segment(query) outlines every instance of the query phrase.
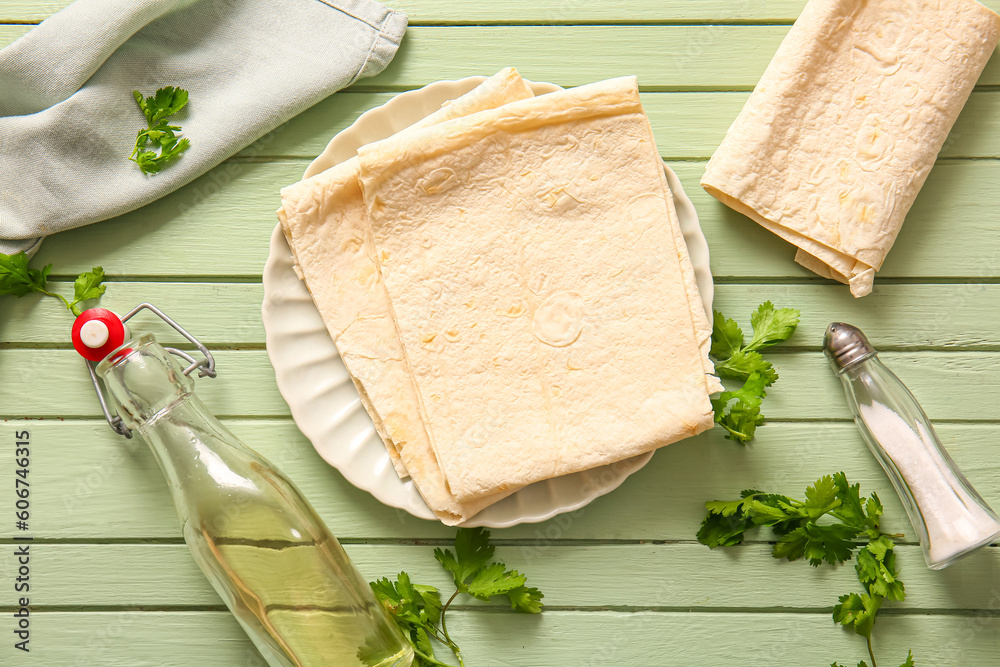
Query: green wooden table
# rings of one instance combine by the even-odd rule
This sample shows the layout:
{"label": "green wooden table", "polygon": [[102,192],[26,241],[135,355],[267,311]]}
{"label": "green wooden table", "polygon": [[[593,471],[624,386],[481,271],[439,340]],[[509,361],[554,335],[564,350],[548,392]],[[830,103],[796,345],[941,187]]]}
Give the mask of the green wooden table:
{"label": "green wooden table", "polygon": [[[865,656],[864,640],[835,626],[829,614],[838,595],[859,589],[853,567],[814,569],[770,559],[766,534],[738,549],[712,552],[694,541],[704,502],[753,486],[796,495],[819,475],[841,470],[886,501],[886,529],[907,534],[898,550],[909,598],[882,611],[874,634],[880,665],[898,665],[912,648],[920,666],[991,666],[1000,663],[1000,550],[993,546],[940,573],[927,570],[899,501],[858,435],[820,349],[823,329],[835,318],[859,324],[921,400],[955,459],[992,506],[1000,508],[1000,423],[1000,59],[992,61],[944,149],[869,297],[855,302],[845,287],[821,280],[792,262],[793,248],[707,196],[697,185],[706,162],[801,8],[803,0],[394,0],[412,19],[399,56],[383,74],[327,99],[287,124],[280,132],[181,190],[133,214],[47,239],[35,263],[55,263],[59,282],[100,263],[112,281],[103,305],[122,311],[144,300],[158,304],[218,352],[219,379],[199,381],[199,393],[240,437],[280,465],[310,498],[367,578],[392,575],[404,567],[421,580],[445,586],[431,547],[448,541],[454,531],[385,507],[323,463],[291,421],[266,356],[260,316],[261,278],[280,187],[295,181],[332,135],[397,91],[516,65],[526,78],[570,86],[626,74],[637,74],[663,157],[677,172],[698,209],[712,252],[717,307],[743,321],[763,299],[802,309],[803,322],[792,343],[775,356],[782,378],[768,400],[769,422],[747,449],[724,440],[718,430],[666,448],[619,489],[582,510],[542,523],[495,531],[500,555],[546,593],[542,616],[514,615],[501,608],[469,603],[454,613],[454,634],[462,638],[470,667],[607,665],[822,666],[836,660],[853,665]],[[143,443],[117,438],[103,421],[79,359],[68,344],[67,315],[55,301],[30,298],[0,304],[0,572],[0,664],[247,667],[264,663],[189,557],[162,477]],[[15,651],[14,440],[23,429],[31,432],[31,653]],[[0,47],[10,43],[68,0],[0,0]],[[161,341],[178,339],[161,327]]]}

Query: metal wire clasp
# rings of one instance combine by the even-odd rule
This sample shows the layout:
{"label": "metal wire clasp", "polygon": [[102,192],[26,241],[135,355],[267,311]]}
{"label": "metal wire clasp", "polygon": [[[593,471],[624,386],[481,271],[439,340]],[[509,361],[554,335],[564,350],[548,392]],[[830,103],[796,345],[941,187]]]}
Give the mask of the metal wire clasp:
{"label": "metal wire clasp", "polygon": [[[134,308],[121,318],[124,323],[144,309],[151,311],[198,348],[200,352],[204,355],[204,359],[196,359],[188,353],[178,349],[169,347],[163,347],[168,352],[178,356],[187,361],[189,365],[183,370],[183,375],[189,375],[197,368],[199,377],[216,377],[215,362],[213,355],[202,343],[172,319],[150,303],[142,303]],[[95,371],[96,364],[85,360],[86,365],[103,412],[111,428],[117,433],[127,438],[131,438],[132,434],[118,414],[112,414],[100,383]]]}

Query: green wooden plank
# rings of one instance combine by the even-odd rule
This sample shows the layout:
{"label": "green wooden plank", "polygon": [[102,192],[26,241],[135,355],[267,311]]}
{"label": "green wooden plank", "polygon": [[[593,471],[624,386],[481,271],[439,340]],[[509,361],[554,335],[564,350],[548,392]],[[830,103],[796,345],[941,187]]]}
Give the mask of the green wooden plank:
{"label": "green wooden plank", "polygon": [[[507,0],[502,3],[466,0],[460,3],[449,0],[386,0],[385,4],[406,12],[412,23],[564,23],[585,22],[634,23],[684,21],[788,21],[796,18],[805,4],[804,0],[602,0],[600,2],[586,2],[582,0],[549,0],[542,2],[527,0]],[[3,0],[0,4],[0,22],[31,22],[40,21],[69,4],[69,0]],[[985,0],[984,4],[994,9],[1000,9],[1000,0]]]}
{"label": "green wooden plank", "polygon": [[[788,20],[797,16],[804,4],[803,0],[762,0],[735,2],[728,0],[700,0],[694,3],[687,0],[603,0],[599,4],[577,0],[550,0],[546,2],[531,2],[527,0],[508,0],[501,5],[479,1],[453,2],[449,0],[387,0],[384,4],[406,12],[411,23],[492,23],[639,22],[752,20],[758,21]],[[68,5],[71,0],[47,0],[43,2],[20,0],[3,0],[0,4],[0,22],[39,22]]]}
{"label": "green wooden plank", "polygon": [[753,88],[789,27],[771,26],[555,27],[535,26],[515,27],[475,27],[463,28],[416,27],[409,30],[394,61],[380,74],[357,85],[366,88],[411,88],[417,82],[460,78],[478,73],[496,71],[507,65],[515,65],[527,79],[573,85],[634,73],[644,88],[697,89]]}
{"label": "green wooden plank", "polygon": [[[1000,163],[993,161],[955,161],[936,164],[909,215],[876,279],[877,290],[880,277],[915,278],[963,277],[973,281],[1000,277],[1000,241],[995,232],[1000,222],[1000,212],[989,195],[1000,177]],[[716,277],[764,277],[817,278],[814,274],[794,263],[794,247],[706,194],[697,184],[704,171],[704,163],[690,163],[674,167],[694,202],[711,249],[711,266]]]}
{"label": "green wooden plank", "polygon": [[[515,65],[526,78],[569,86],[629,74],[636,74],[643,89],[698,90],[753,89],[787,31],[789,26],[756,26],[696,25],[692,26],[490,27],[411,27],[392,63],[380,74],[357,85],[363,89],[410,88],[438,79],[454,79],[498,70],[507,65]],[[1000,61],[994,58],[978,81],[981,86],[1000,84]]]}
{"label": "green wooden plank", "polygon": [[[852,664],[866,655],[863,639],[834,626],[828,614],[761,614],[742,613],[698,614],[667,612],[619,612],[549,611],[539,615],[486,613],[457,610],[449,614],[449,630],[460,642],[467,665],[481,667],[517,665],[598,667],[608,665],[764,665],[779,667],[828,664],[835,659]],[[53,667],[99,664],[103,667],[188,667],[194,663],[222,667],[264,667],[264,663],[228,612],[45,612],[32,616],[31,663]],[[903,661],[910,649],[920,665],[939,667],[994,667],[997,643],[1000,639],[1000,621],[995,617],[883,615],[875,631],[876,654],[888,665]],[[8,641],[0,645],[0,659],[8,662],[27,659]]]}
{"label": "green wooden plank", "polygon": [[[699,93],[662,93],[641,93],[643,105],[650,119],[661,154],[667,158],[690,159],[709,158],[721,142],[727,130],[742,108],[749,94],[744,92]],[[321,153],[334,135],[352,124],[362,112],[386,102],[395,94],[345,91],[329,97],[287,123],[268,141],[253,146],[238,155],[247,157],[276,156],[309,159]],[[977,91],[972,95],[942,151],[941,157],[1000,157],[1000,91]]]}
{"label": "green wooden plank", "polygon": [[[0,350],[0,366],[7,381],[0,385],[0,405],[7,415],[50,417],[99,415],[89,377],[78,354],[69,350]],[[287,415],[288,410],[276,387],[273,370],[264,351],[219,351],[215,355],[220,378],[198,382],[198,392],[218,415]],[[346,375],[333,379],[346,390],[350,382]]]}
{"label": "green wooden plank", "polygon": [[[719,429],[664,448],[619,488],[582,509],[544,522],[495,531],[496,539],[520,541],[526,559],[545,558],[553,546],[565,540],[692,540],[704,515],[704,501],[737,497],[740,489],[759,488],[800,498],[806,486],[822,475],[842,470],[866,492],[876,491],[886,506],[884,528],[895,533],[913,534],[893,489],[851,423],[769,423],[759,429],[757,439],[746,449],[724,439]],[[30,477],[32,488],[30,534],[39,539],[180,539],[180,529],[166,485],[153,458],[140,439],[126,440],[113,433],[104,421],[45,420],[0,422],[0,443],[12,443],[16,432],[28,428],[33,442]],[[347,541],[374,539],[451,539],[454,530],[381,504],[371,495],[354,487],[322,460],[290,420],[226,420],[233,432],[285,472],[302,490],[336,534]],[[988,502],[1000,510],[1000,463],[995,456],[996,424],[939,424],[938,432],[953,458]],[[13,467],[0,467],[0,488],[13,488]],[[0,539],[16,535],[12,522],[0,524]],[[839,397],[829,395],[828,400],[840,404]]]}
{"label": "green wooden plank", "polygon": [[[566,85],[576,85],[634,73],[645,90],[705,90],[752,89],[788,30],[788,26],[683,25],[679,26],[581,26],[577,27],[525,26],[410,27],[395,59],[380,75],[360,82],[355,88],[374,90],[415,88],[440,79],[453,79],[494,72],[508,65],[516,65],[526,78]],[[0,46],[6,45],[27,31],[28,26],[0,26]],[[1000,84],[1000,64],[994,59],[979,81],[983,86]]]}
{"label": "green wooden plank", "polygon": [[[1000,352],[929,352],[885,352],[881,356],[913,390],[932,419],[965,420],[1000,420],[1000,387],[993,380],[1000,371]],[[7,381],[0,385],[0,417],[58,417],[98,415],[93,392],[82,361],[74,350],[0,350],[0,366]],[[290,413],[275,384],[274,373],[264,350],[222,351],[215,354],[219,371],[218,379],[198,382],[198,391],[210,408],[219,416],[284,416]],[[845,401],[829,399],[841,391],[822,353],[810,351],[772,357],[782,379],[769,393],[766,414],[776,420],[811,419],[846,419],[850,418]],[[345,396],[356,396],[346,375],[330,379]],[[977,400],[969,400],[969,387],[975,387]]]}
{"label": "green wooden plank", "polygon": [[0,25],[0,48],[3,48],[28,32],[32,28],[28,25]]}
{"label": "green wooden plank", "polygon": [[111,220],[62,233],[47,240],[35,260],[39,264],[54,263],[58,273],[76,274],[100,263],[110,275],[149,275],[260,276],[267,256],[269,239],[277,221],[274,211],[280,206],[279,189],[300,179],[305,167],[303,163],[252,164],[229,163],[221,165],[195,181],[145,207]]}
{"label": "green wooden plank", "polygon": [[[712,550],[697,544],[555,546],[543,552],[537,551],[530,544],[499,546],[496,557],[529,577],[530,583],[545,592],[545,604],[553,607],[697,610],[751,609],[828,611],[840,596],[859,587],[853,563],[835,568],[812,568],[804,562],[790,565],[772,558],[769,545],[753,544],[728,550]],[[47,607],[113,607],[224,606],[222,601],[198,569],[185,544],[34,544],[31,548],[32,609],[42,611]],[[988,610],[995,602],[992,595],[1000,585],[1000,546],[985,549],[941,572],[927,569],[920,547],[903,545],[895,550],[907,592],[906,603],[892,606],[908,612],[973,609]],[[345,549],[366,580],[394,576],[404,568],[416,582],[438,587],[442,591],[454,590],[450,575],[434,560],[432,546],[347,544]],[[13,572],[16,558],[6,544],[0,572]],[[609,577],[609,564],[626,562],[629,567]],[[472,598],[461,598],[459,604],[479,606]],[[780,591],[779,595],[762,597],[760,591]],[[488,605],[501,609],[510,608],[507,602]]]}
{"label": "green wooden plank", "polygon": [[[804,0],[699,0],[695,3],[688,0],[605,0],[595,3],[578,0],[549,0],[545,2],[531,2],[527,0],[508,0],[501,5],[481,1],[456,3],[450,0],[388,0],[384,3],[407,13],[411,23],[508,23],[639,22],[752,20],[757,21],[783,21],[796,18],[804,4]],[[39,22],[68,5],[70,0],[47,0],[40,2],[25,0],[3,0],[0,4],[0,22]]]}
{"label": "green wooden plank", "polygon": [[[856,301],[842,285],[833,284],[750,285],[721,283],[715,288],[715,307],[749,328],[749,315],[762,301],[773,300],[777,305],[795,307],[804,314],[798,331],[790,346],[819,349],[826,328],[831,321],[849,321],[869,332],[874,345],[888,349],[929,348],[994,350],[1000,348],[1000,333],[994,314],[1000,298],[1000,284],[889,284],[877,287],[871,296]],[[259,308],[264,293],[261,284],[149,282],[113,282],[99,304],[122,314],[144,301],[152,302],[183,325],[212,349],[262,347],[265,339]],[[59,301],[39,295],[16,299],[3,299],[4,318],[0,322],[0,340],[6,347],[44,345],[69,346],[69,329],[73,320]],[[136,330],[152,331],[162,343],[187,343],[183,338],[152,315],[143,314],[132,323]],[[70,283],[49,283],[57,291],[66,294],[73,292]]]}
{"label": "green wooden plank", "polygon": [[[140,276],[147,275],[260,276],[267,256],[269,238],[276,222],[273,211],[280,205],[279,188],[300,178],[306,163],[227,163],[192,183],[146,207],[111,220],[58,234],[45,241],[35,263],[54,263],[58,274],[74,275],[101,263],[110,275]],[[925,278],[960,277],[975,280],[1000,278],[1000,236],[994,232],[1000,225],[1000,211],[990,194],[1000,178],[1000,160],[942,161],[931,173],[881,271],[879,277]],[[816,278],[812,273],[793,263],[794,248],[705,193],[698,184],[705,167],[703,162],[671,162],[695,205],[711,249],[712,272],[720,278]]]}
{"label": "green wooden plank", "polygon": [[[108,283],[108,290],[98,304],[123,315],[139,304],[148,301],[163,311],[211,348],[230,347],[263,346],[264,336],[260,308],[263,296],[262,284],[126,282]],[[59,301],[39,294],[15,300],[6,299],[3,305],[5,317],[0,322],[0,341],[7,343],[18,341],[34,344],[68,344],[73,318]],[[137,316],[131,325],[137,330],[153,332],[161,343],[191,345],[183,337],[149,312]],[[72,283],[50,282],[49,289],[67,295],[73,292]]]}

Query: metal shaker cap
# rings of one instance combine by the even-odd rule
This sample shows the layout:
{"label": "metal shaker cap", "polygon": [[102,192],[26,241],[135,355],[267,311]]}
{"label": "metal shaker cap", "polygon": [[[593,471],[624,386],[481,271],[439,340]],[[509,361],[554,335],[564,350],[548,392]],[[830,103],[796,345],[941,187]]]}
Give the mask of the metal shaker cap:
{"label": "metal shaker cap", "polygon": [[824,351],[835,371],[838,373],[853,365],[878,353],[877,352],[860,329],[849,324],[838,322],[834,322],[829,325],[824,337]]}

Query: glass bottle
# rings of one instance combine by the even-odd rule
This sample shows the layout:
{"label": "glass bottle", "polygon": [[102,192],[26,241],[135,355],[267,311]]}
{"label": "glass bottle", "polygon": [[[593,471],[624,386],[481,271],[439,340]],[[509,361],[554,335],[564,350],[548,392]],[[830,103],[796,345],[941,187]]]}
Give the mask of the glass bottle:
{"label": "glass bottle", "polygon": [[967,480],[943,447],[931,423],[913,395],[895,374],[880,361],[876,351],[858,328],[842,323],[832,323],[826,332],[824,350],[843,386],[855,421],[865,441],[884,469],[895,489],[919,538],[927,565],[932,569],[942,569],[963,556],[1000,538],[1000,520]]}
{"label": "glass bottle", "polygon": [[228,431],[193,393],[193,380],[183,374],[183,367],[149,333],[120,347],[98,365],[97,370],[128,428],[137,430],[148,443],[168,482],[185,540],[199,566],[271,667],[353,667],[408,667],[413,651],[322,520],[290,480]]}

